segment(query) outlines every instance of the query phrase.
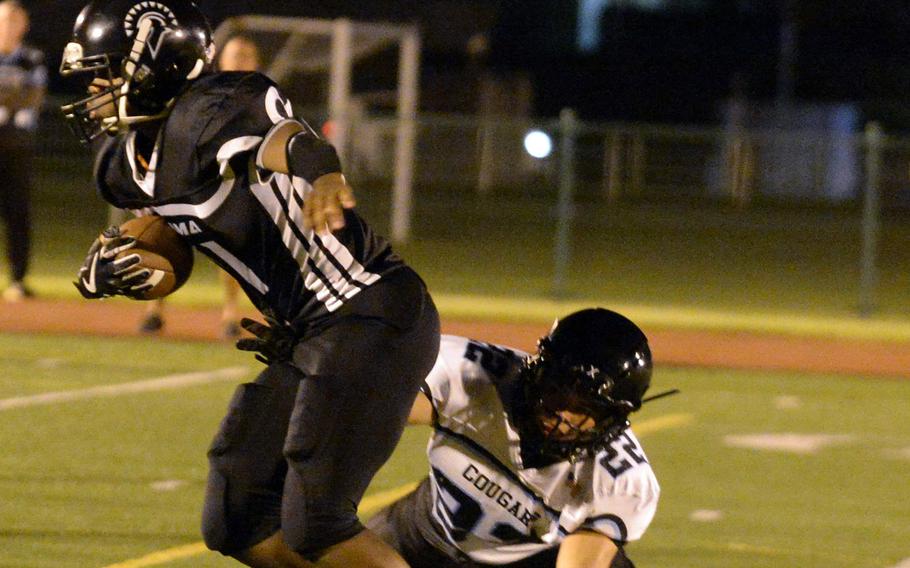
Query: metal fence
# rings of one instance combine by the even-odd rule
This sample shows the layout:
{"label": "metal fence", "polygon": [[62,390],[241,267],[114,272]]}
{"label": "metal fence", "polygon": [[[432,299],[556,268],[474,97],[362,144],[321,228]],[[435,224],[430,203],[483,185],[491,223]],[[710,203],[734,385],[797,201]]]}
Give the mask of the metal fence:
{"label": "metal fence", "polygon": [[[846,136],[819,131],[761,130],[734,132],[720,128],[575,122],[574,127],[574,170],[578,195],[609,199],[639,197],[725,200],[744,207],[755,200],[771,200],[801,204],[844,204],[861,201],[865,186],[868,140],[864,133]],[[417,184],[436,184],[483,193],[503,188],[527,187],[534,191],[552,190],[562,156],[559,149],[560,122],[462,116],[422,115],[417,122],[418,144],[415,171]],[[352,177],[389,183],[394,173],[395,118],[367,118],[352,122],[350,144],[345,150],[347,169]],[[910,208],[910,139],[883,136],[879,157],[882,161],[881,194],[884,208]],[[532,158],[522,145],[526,134],[534,129],[548,133],[554,141],[554,152],[545,159]]]}
{"label": "metal fence", "polygon": [[[910,141],[875,131],[848,135],[809,130],[755,130],[583,122],[566,112],[561,120],[531,121],[492,117],[420,115],[415,124],[417,142],[408,228],[414,242],[403,246],[440,289],[509,294],[511,277],[530,293],[658,302],[731,306],[746,295],[747,306],[795,311],[821,303],[823,309],[906,314],[910,291]],[[375,223],[388,233],[401,209],[394,206],[397,118],[364,116],[349,122],[348,144],[341,151],[345,168]],[[62,134],[58,117],[48,115],[40,150],[45,157],[84,159],[88,153]],[[550,135],[554,151],[546,158],[533,158],[524,146],[525,135],[535,129]],[[535,264],[535,269],[505,268],[521,257]],[[457,273],[472,264],[476,277]]]}

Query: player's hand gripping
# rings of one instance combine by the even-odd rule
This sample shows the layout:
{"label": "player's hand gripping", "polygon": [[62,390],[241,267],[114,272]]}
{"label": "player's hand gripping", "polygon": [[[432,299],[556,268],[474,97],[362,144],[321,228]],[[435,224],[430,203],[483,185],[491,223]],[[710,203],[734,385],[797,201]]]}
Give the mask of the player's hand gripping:
{"label": "player's hand gripping", "polygon": [[306,198],[304,204],[304,221],[306,226],[313,229],[318,233],[324,233],[327,226],[329,231],[339,230],[345,226],[344,209],[349,209],[355,207],[356,201],[352,190],[341,173],[329,173],[319,177],[312,183],[313,191]]}
{"label": "player's hand gripping", "polygon": [[256,353],[255,358],[266,365],[274,363],[291,361],[294,348],[297,342],[297,338],[291,326],[280,321],[271,314],[265,312],[264,316],[266,323],[264,324],[248,318],[242,318],[240,323],[243,328],[253,334],[254,338],[241,338],[235,343],[238,349]]}
{"label": "player's hand gripping", "polygon": [[74,285],[84,298],[95,299],[119,295],[137,298],[146,290],[152,287],[153,283],[149,282],[150,270],[136,266],[140,261],[139,254],[132,254],[117,258],[119,254],[135,246],[136,242],[134,238],[121,235],[119,227],[111,226],[106,229],[92,244],[84,261],[78,272]]}

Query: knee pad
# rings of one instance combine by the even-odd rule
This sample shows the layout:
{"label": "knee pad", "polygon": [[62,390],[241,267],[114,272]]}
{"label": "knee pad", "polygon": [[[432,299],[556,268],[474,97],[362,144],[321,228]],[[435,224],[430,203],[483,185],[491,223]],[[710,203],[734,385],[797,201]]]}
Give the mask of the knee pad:
{"label": "knee pad", "polygon": [[228,547],[228,534],[226,505],[226,480],[220,472],[210,470],[207,483],[203,509],[201,529],[204,542],[211,551],[225,552]]}
{"label": "knee pad", "polygon": [[281,517],[281,505],[284,477],[287,467],[282,451],[289,416],[292,409],[296,383],[291,380],[280,381],[284,374],[277,368],[260,376],[261,381],[238,386],[225,418],[209,449],[209,470],[202,521],[202,533],[207,546],[211,549],[227,554],[243,550],[269,537],[280,529]]}
{"label": "knee pad", "polygon": [[356,506],[360,496],[346,482],[359,476],[357,471],[336,471],[333,466],[337,461],[338,453],[350,452],[349,441],[341,440],[336,429],[344,424],[336,409],[343,407],[344,393],[339,381],[334,375],[308,376],[299,387],[283,450],[288,466],[284,489],[281,526],[285,540],[292,549],[311,560],[319,557],[324,549],[355,536],[363,529],[357,517]]}
{"label": "knee pad", "polygon": [[311,561],[317,561],[329,547],[354,537],[364,529],[357,516],[356,505],[351,501],[342,497],[333,498],[331,494],[314,496],[312,491],[307,491],[308,485],[305,472],[303,476],[295,467],[291,467],[286,478],[284,502],[281,523],[284,539],[290,548]]}

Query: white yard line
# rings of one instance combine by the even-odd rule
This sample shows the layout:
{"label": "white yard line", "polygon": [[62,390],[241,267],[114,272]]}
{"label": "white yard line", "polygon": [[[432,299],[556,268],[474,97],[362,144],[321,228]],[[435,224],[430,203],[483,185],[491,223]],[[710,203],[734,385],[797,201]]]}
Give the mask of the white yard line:
{"label": "white yard line", "polygon": [[245,367],[231,367],[211,371],[177,374],[134,382],[99,386],[76,390],[57,391],[28,396],[0,399],[0,411],[29,407],[50,405],[97,398],[110,398],[131,394],[172,390],[217,382],[237,380],[249,374],[251,369]]}

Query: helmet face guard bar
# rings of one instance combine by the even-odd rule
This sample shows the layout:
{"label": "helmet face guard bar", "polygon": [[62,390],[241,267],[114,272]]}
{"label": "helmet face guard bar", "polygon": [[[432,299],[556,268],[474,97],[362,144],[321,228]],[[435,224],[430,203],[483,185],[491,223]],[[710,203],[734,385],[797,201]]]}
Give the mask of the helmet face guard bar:
{"label": "helmet face guard bar", "polygon": [[[623,400],[615,400],[609,395],[615,381],[594,366],[561,366],[549,360],[544,347],[540,355],[530,358],[523,369],[524,394],[526,405],[521,429],[534,452],[546,461],[574,460],[584,455],[592,454],[607,445],[629,425],[627,416],[636,409],[633,403]],[[568,411],[582,419],[574,423],[560,415],[561,411]]]}
{"label": "helmet face guard bar", "polygon": [[82,47],[77,43],[70,43],[66,47],[59,71],[62,77],[81,77],[84,88],[88,88],[96,79],[102,79],[108,86],[95,93],[60,107],[68,126],[80,141],[87,144],[102,134],[116,132],[118,124],[116,115],[103,119],[94,118],[91,114],[109,104],[117,105],[118,99],[124,95],[122,85],[115,84],[115,76],[112,63],[117,57],[107,53],[88,57],[82,57]]}
{"label": "helmet face guard bar", "polygon": [[118,128],[118,120],[116,114],[108,118],[100,119],[93,117],[92,113],[101,109],[107,105],[117,105],[117,100],[123,96],[122,86],[113,85],[87,97],[61,107],[61,111],[70,129],[80,141],[87,144],[103,134],[115,134]]}

